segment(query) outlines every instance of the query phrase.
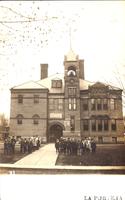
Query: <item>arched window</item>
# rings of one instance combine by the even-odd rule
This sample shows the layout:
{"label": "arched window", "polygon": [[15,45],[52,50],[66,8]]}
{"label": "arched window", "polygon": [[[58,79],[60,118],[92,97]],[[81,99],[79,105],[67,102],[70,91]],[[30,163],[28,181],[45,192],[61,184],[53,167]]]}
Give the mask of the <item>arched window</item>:
{"label": "arched window", "polygon": [[67,72],[68,76],[76,76],[76,68],[74,66],[70,66],[69,68],[68,66],[68,74]]}
{"label": "arched window", "polygon": [[32,119],[33,117],[33,124],[39,124],[39,119],[40,119],[39,115],[35,114],[36,115],[33,115]]}
{"label": "arched window", "polygon": [[18,114],[20,115],[17,115],[17,124],[22,124],[23,122],[23,118],[24,118],[22,114]]}

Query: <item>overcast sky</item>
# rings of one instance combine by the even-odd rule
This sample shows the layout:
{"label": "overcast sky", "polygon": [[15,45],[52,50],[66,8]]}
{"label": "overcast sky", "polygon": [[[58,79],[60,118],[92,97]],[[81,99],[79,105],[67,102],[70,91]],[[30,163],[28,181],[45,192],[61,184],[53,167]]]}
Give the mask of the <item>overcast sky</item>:
{"label": "overcast sky", "polygon": [[10,106],[10,93],[9,89],[14,86],[31,80],[40,80],[40,63],[49,63],[49,75],[56,73],[56,72],[63,73],[63,65],[64,55],[69,51],[70,43],[70,27],[71,29],[71,41],[74,52],[79,55],[80,58],[85,60],[85,79],[92,81],[109,81],[117,85],[117,78],[114,77],[119,72],[123,80],[125,76],[125,1],[21,1],[0,1],[0,111],[9,114]]}

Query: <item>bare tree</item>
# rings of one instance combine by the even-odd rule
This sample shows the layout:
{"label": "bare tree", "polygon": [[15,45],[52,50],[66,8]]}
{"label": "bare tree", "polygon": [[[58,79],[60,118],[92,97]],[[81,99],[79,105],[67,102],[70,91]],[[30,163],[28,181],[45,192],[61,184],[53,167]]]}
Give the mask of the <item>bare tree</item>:
{"label": "bare tree", "polygon": [[121,70],[117,68],[115,68],[115,71],[114,69],[112,77],[110,80],[106,80],[104,77],[104,80],[107,84],[112,86],[115,87],[116,87],[122,90],[122,101],[123,109],[125,109],[125,79],[124,68],[125,66],[124,66],[120,68],[122,69]]}
{"label": "bare tree", "polygon": [[9,129],[9,122],[8,117],[7,119],[4,113],[2,114],[0,114],[0,137],[1,139],[7,136],[9,132],[8,133]]}

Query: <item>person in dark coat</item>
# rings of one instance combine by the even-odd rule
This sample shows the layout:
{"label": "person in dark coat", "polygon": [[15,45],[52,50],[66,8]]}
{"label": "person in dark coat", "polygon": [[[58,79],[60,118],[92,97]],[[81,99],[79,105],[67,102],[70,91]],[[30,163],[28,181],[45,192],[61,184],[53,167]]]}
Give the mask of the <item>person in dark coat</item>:
{"label": "person in dark coat", "polygon": [[25,137],[24,142],[24,153],[27,153],[28,151],[28,141]]}
{"label": "person in dark coat", "polygon": [[4,144],[4,154],[7,155],[8,155],[8,141],[9,140],[5,139]]}
{"label": "person in dark coat", "polygon": [[33,149],[33,143],[31,138],[29,138],[28,143],[28,153],[32,153]]}
{"label": "person in dark coat", "polygon": [[14,137],[14,135],[11,140],[11,146],[12,154],[16,153],[15,152],[15,148],[16,140]]}
{"label": "person in dark coat", "polygon": [[37,144],[37,151],[40,147],[40,139],[38,137]]}
{"label": "person in dark coat", "polygon": [[20,145],[20,152],[23,153],[24,153],[24,140],[25,139],[21,138]]}
{"label": "person in dark coat", "polygon": [[58,138],[55,143],[56,153],[59,153],[59,149],[60,145]]}
{"label": "person in dark coat", "polygon": [[96,152],[96,143],[93,138],[91,141],[91,148],[93,153]]}

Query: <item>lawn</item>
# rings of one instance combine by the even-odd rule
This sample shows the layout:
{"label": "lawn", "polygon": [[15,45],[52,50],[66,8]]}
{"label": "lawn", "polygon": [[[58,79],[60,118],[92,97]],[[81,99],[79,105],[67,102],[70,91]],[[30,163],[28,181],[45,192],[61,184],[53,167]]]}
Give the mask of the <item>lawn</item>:
{"label": "lawn", "polygon": [[81,166],[125,166],[125,145],[121,145],[115,144],[117,145],[97,145],[96,153],[86,152],[82,155],[65,155],[61,153],[58,156],[56,163],[56,165],[64,165]]}

